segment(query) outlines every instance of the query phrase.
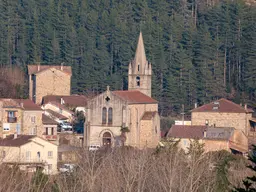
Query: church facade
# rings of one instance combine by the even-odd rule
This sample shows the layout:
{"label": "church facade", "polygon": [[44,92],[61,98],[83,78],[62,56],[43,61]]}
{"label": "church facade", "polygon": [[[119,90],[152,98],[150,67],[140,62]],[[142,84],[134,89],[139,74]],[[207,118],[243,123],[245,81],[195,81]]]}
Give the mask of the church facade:
{"label": "church facade", "polygon": [[151,97],[151,81],[152,69],[151,65],[146,58],[142,34],[140,33],[136,52],[134,60],[129,64],[128,81],[128,90],[124,91],[111,91],[108,86],[106,91],[96,96],[88,102],[86,116],[86,124],[84,134],[84,141],[86,146],[94,145],[107,146],[114,146],[127,145],[139,148],[150,147],[156,147],[160,139],[160,120],[158,112],[158,102]]}

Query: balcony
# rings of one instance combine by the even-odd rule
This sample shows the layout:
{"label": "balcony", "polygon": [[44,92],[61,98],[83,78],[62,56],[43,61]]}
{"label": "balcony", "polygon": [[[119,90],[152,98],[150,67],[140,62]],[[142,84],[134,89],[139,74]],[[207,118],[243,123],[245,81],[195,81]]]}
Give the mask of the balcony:
{"label": "balcony", "polygon": [[17,117],[7,117],[7,122],[10,123],[16,123],[17,121]]}
{"label": "balcony", "polygon": [[44,135],[44,136],[46,140],[50,140],[54,141],[57,140],[57,135]]}

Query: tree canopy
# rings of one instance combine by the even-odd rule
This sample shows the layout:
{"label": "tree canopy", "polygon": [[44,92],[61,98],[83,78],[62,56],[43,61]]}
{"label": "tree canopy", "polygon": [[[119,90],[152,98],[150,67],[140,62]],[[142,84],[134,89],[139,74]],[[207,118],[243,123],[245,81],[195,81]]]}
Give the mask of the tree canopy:
{"label": "tree canopy", "polygon": [[67,65],[71,65],[73,70],[72,83],[72,93],[98,93],[104,91],[109,84],[112,89],[127,89],[127,69],[129,62],[134,56],[139,32],[142,31],[148,60],[152,63],[153,71],[152,93],[154,98],[159,99],[159,106],[162,114],[179,113],[183,103],[186,110],[191,109],[195,102],[202,104],[221,97],[227,97],[238,102],[247,102],[255,107],[256,99],[256,7],[247,5],[242,1],[237,0],[233,1],[224,0],[219,2],[198,0],[81,0],[21,0],[15,1],[1,0],[0,5],[0,66],[20,66],[26,71],[26,64],[59,64],[63,62]]}

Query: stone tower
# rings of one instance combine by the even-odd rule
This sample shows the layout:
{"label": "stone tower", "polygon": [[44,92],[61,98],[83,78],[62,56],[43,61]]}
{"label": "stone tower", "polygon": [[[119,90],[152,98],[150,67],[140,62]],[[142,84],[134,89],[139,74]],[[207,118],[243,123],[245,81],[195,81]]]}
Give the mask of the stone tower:
{"label": "stone tower", "polygon": [[151,83],[152,69],[151,65],[152,64],[147,61],[145,51],[142,33],[140,32],[135,56],[134,60],[130,63],[129,62],[128,82],[128,90],[138,90],[150,97],[151,97]]}

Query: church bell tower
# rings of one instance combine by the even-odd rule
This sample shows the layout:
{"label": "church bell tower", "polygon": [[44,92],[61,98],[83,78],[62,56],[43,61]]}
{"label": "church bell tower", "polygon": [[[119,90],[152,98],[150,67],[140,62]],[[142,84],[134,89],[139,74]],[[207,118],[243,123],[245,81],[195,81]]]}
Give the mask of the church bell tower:
{"label": "church bell tower", "polygon": [[143,40],[142,34],[140,31],[135,57],[129,64],[128,81],[128,90],[138,90],[150,97],[151,97],[151,84],[152,68],[151,63],[148,62],[146,58],[145,50]]}

